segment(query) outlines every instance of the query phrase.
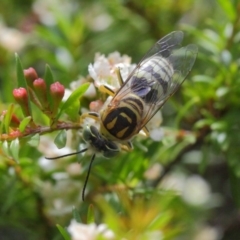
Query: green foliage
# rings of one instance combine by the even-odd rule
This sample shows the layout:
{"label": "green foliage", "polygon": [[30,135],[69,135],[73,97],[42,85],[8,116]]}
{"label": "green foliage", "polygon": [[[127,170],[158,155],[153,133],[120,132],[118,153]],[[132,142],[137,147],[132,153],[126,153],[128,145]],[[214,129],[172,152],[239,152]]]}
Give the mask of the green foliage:
{"label": "green foliage", "polygon": [[[240,6],[238,1],[211,0],[156,1],[152,0],[142,1],[93,1],[56,1],[48,2],[36,0],[22,6],[12,1],[4,1],[0,3],[4,11],[0,10],[2,16],[0,32],[0,107],[2,114],[0,118],[0,213],[0,235],[6,239],[71,239],[67,227],[72,219],[86,227],[94,223],[99,225],[103,223],[114,232],[116,239],[154,239],[152,234],[162,235],[162,239],[193,239],[207,227],[222,239],[235,240],[234,236],[239,236],[239,229],[237,224],[240,204],[240,164],[239,157],[240,133],[239,115],[240,107],[239,38],[240,34],[239,13]],[[82,125],[79,115],[87,110],[96,99],[104,102],[107,97],[97,92],[95,97],[85,95],[93,80],[88,75],[88,64],[93,63],[96,51],[107,54],[116,50],[131,57],[136,64],[156,40],[170,32],[179,29],[185,32],[184,45],[191,43],[197,44],[199,48],[197,60],[190,74],[179,90],[162,108],[164,138],[159,142],[138,136],[133,140],[134,152],[122,152],[114,159],[105,159],[99,154],[94,161],[86,191],[85,202],[81,202],[81,194],[91,156],[87,153],[52,161],[45,160],[44,157],[55,157],[82,149],[84,142],[81,135]],[[26,79],[24,68],[33,67],[46,84],[46,92],[47,106],[38,96],[36,90]],[[16,86],[26,89],[28,105],[14,102],[13,90]],[[51,86],[57,82],[60,84],[69,95],[66,99],[51,93]],[[13,36],[6,42],[1,36]],[[215,226],[209,226],[209,222],[213,222]],[[15,231],[17,238],[11,234]],[[73,80],[76,87],[72,88]],[[222,221],[215,221],[221,217]],[[105,239],[102,235],[98,239]]]}

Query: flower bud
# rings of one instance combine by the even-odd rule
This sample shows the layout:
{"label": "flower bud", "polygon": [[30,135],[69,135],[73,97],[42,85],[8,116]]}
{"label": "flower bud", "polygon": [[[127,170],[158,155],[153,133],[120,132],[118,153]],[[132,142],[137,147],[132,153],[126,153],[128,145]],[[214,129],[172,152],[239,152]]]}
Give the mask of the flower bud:
{"label": "flower bud", "polygon": [[48,105],[47,94],[47,87],[45,82],[44,79],[38,78],[39,79],[35,79],[33,83],[33,88],[36,95],[41,104],[44,108],[45,109],[47,109],[49,104]]}
{"label": "flower bud", "polygon": [[21,88],[15,89],[13,91],[13,95],[17,103],[20,105],[24,115],[26,116],[30,116],[31,115],[30,112],[28,98],[27,90],[25,88],[19,87]]}
{"label": "flower bud", "polygon": [[56,82],[50,85],[50,94],[52,98],[53,105],[52,112],[53,110],[53,115],[55,115],[56,114],[60,103],[63,98],[65,91],[65,89],[63,85],[58,82]]}
{"label": "flower bud", "polygon": [[37,72],[36,72],[34,68],[30,67],[30,68],[24,70],[24,75],[28,86],[31,87],[33,83],[34,80],[38,78]]}
{"label": "flower bud", "polygon": [[89,105],[89,107],[90,111],[95,112],[99,112],[101,109],[103,105],[103,102],[100,100],[95,100],[97,101],[92,101]]}

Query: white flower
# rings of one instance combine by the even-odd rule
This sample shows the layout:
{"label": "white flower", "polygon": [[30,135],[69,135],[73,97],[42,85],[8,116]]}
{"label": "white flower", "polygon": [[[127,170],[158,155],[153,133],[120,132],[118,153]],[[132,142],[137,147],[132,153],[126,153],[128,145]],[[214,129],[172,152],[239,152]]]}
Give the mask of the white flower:
{"label": "white flower", "polygon": [[[180,194],[184,201],[188,203],[189,204],[196,206],[203,206],[209,203],[210,198],[216,197],[211,193],[211,192],[210,188],[208,184],[204,179],[197,175],[194,175],[187,177],[183,174],[177,173],[172,173],[165,177],[162,182],[160,186],[165,189],[172,189],[176,191]],[[217,198],[215,199],[219,201]]]}
{"label": "white flower", "polygon": [[131,72],[134,69],[135,65],[131,65],[131,58],[126,55],[121,56],[119,52],[114,52],[105,57],[105,56],[98,53],[95,55],[95,59],[94,63],[89,65],[88,70],[90,75],[93,79],[96,87],[98,88],[101,86],[106,85],[111,88],[111,89],[116,90],[120,88],[120,85],[117,78],[116,72],[115,72],[118,67],[121,71],[121,75],[124,81],[125,81],[127,77]]}
{"label": "white flower", "polygon": [[161,141],[164,135],[164,131],[163,130],[160,126],[162,122],[162,115],[160,111],[159,110],[147,124],[147,128],[149,131],[150,137],[155,141]]}
{"label": "white flower", "polygon": [[144,174],[144,177],[149,180],[153,180],[157,179],[163,170],[162,164],[161,166],[159,163],[157,163],[153,164]]}
{"label": "white flower", "polygon": [[150,231],[143,234],[143,239],[156,240],[162,240],[164,237],[162,232],[158,230],[154,231]]}
{"label": "white flower", "polygon": [[193,175],[186,179],[185,186],[182,193],[182,196],[185,201],[192,205],[202,205],[207,203],[210,199],[211,193],[210,188],[208,184],[204,179],[199,176],[195,175]]}
{"label": "white flower", "polygon": [[70,232],[71,238],[73,240],[93,240],[97,239],[97,237],[101,236],[105,238],[103,239],[109,240],[114,239],[114,233],[110,230],[109,230],[105,224],[96,225],[95,223],[88,224],[88,225],[76,222],[75,220],[72,220],[69,227],[68,228],[69,234]]}
{"label": "white flower", "polygon": [[194,237],[193,239],[196,240],[218,240],[222,237],[221,230],[217,228],[209,226],[202,226],[197,232],[197,233]]}
{"label": "white flower", "polygon": [[[79,77],[79,79],[70,83],[70,89],[73,91],[79,87],[83,84],[87,82],[87,80],[83,77]],[[90,84],[87,90],[84,94],[85,97],[90,98],[94,98],[96,95],[96,90],[93,84]]]}
{"label": "white flower", "polygon": [[19,31],[13,28],[9,28],[5,26],[4,25],[4,24],[0,22],[0,45],[5,48],[9,51],[13,52],[17,52],[21,50],[24,46],[26,42],[27,38],[26,35],[25,35]]}

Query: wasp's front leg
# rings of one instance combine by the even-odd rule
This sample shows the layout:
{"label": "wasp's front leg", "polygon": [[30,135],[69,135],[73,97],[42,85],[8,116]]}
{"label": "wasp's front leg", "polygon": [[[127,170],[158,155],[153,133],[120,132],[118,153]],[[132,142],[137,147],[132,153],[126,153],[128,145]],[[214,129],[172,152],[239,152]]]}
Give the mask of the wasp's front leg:
{"label": "wasp's front leg", "polygon": [[88,113],[83,113],[80,117],[80,122],[82,125],[86,117],[87,118],[91,118],[97,121],[99,120],[99,114],[95,112],[86,112]]}
{"label": "wasp's front leg", "polygon": [[[114,96],[116,93],[117,92],[108,85],[101,85],[99,88],[100,92],[106,93],[111,96]],[[123,84],[124,83],[121,75],[120,68],[116,68],[115,70],[117,77],[120,88]]]}

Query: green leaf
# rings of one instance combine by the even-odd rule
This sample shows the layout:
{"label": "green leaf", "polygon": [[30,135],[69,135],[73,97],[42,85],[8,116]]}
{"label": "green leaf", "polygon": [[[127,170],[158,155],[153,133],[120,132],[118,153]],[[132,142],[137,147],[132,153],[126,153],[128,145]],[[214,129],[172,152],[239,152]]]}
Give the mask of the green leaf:
{"label": "green leaf", "polygon": [[36,134],[32,136],[28,142],[29,145],[33,147],[37,147],[39,144],[40,139],[40,135],[38,134]]}
{"label": "green leaf", "polygon": [[8,141],[4,140],[6,141],[3,141],[2,146],[1,145],[2,150],[6,156],[10,156],[9,146]]}
{"label": "green leaf", "polygon": [[61,225],[58,224],[56,225],[58,229],[62,236],[63,236],[64,240],[71,240],[71,238],[69,234],[66,229],[61,226]]}
{"label": "green leaf", "polygon": [[19,128],[20,132],[24,132],[24,131],[26,127],[30,122],[32,119],[32,117],[30,116],[28,116],[24,118],[20,123]]}
{"label": "green leaf", "polygon": [[52,71],[49,65],[47,64],[46,63],[45,69],[44,80],[46,81],[48,88],[50,85],[50,84],[54,83],[54,79]]}
{"label": "green leaf", "polygon": [[14,161],[15,160],[18,164],[19,160],[19,148],[20,150],[19,139],[18,138],[14,139],[10,144],[10,148],[9,146],[10,153]]}
{"label": "green leaf", "polygon": [[26,80],[24,74],[21,62],[19,57],[18,54],[15,54],[16,66],[17,79],[18,83],[18,87],[22,87],[27,88]]}
{"label": "green leaf", "polygon": [[235,20],[237,11],[236,12],[234,5],[233,7],[232,1],[220,0],[218,0],[219,5],[223,8],[224,12],[232,22],[233,21]]}
{"label": "green leaf", "polygon": [[80,223],[81,222],[82,222],[81,218],[76,208],[74,206],[72,210],[73,217],[76,221]]}
{"label": "green leaf", "polygon": [[9,133],[9,128],[11,119],[14,109],[14,104],[10,104],[7,111],[6,115],[4,117],[4,125],[6,133]]}
{"label": "green leaf", "polygon": [[79,105],[79,98],[85,93],[88,88],[90,83],[85,83],[79,87],[73,92],[72,93],[69,97],[63,104],[56,118],[57,119],[59,118],[62,113],[63,112],[68,108],[72,107],[71,106],[76,104],[77,102]]}
{"label": "green leaf", "polygon": [[67,139],[67,137],[66,130],[61,130],[58,134],[54,140],[55,145],[60,149],[64,147],[65,147]]}
{"label": "green leaf", "polygon": [[207,83],[213,83],[214,81],[215,80],[211,77],[204,75],[196,75],[192,77],[192,79],[194,82]]}
{"label": "green leaf", "polygon": [[45,80],[47,87],[47,98],[49,102],[49,105],[52,106],[52,98],[50,94],[50,86],[53,82],[54,84],[54,79],[52,71],[49,65],[46,65],[45,68],[44,80]]}
{"label": "green leaf", "polygon": [[95,220],[94,213],[94,208],[92,204],[90,204],[88,209],[87,218],[87,222],[88,224],[93,223],[95,222],[94,218]]}

